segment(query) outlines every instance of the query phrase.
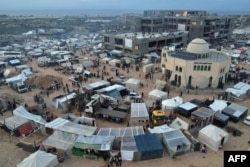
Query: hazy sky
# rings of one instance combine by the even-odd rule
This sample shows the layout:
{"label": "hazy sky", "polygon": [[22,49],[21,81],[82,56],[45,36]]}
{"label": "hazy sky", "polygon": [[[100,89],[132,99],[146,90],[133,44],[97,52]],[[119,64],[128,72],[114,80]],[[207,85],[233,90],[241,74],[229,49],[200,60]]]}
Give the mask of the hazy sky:
{"label": "hazy sky", "polygon": [[238,10],[246,11],[250,11],[250,0],[0,0],[0,11],[3,10],[17,9],[24,10],[30,9],[34,10],[55,9],[187,9],[208,10],[212,10],[235,11],[240,11]]}

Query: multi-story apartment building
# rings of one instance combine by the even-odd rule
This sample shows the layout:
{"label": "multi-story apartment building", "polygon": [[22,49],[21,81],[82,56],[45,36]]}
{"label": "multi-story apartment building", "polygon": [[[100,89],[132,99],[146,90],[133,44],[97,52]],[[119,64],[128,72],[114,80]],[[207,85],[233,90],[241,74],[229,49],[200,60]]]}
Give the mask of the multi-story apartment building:
{"label": "multi-story apartment building", "polygon": [[205,12],[207,11],[196,11],[174,10],[144,10],[144,16],[133,16],[135,17],[130,16],[127,20],[127,25],[132,31],[136,30],[137,31],[139,30],[143,32],[160,32],[169,31],[184,30],[189,32],[188,38],[188,42],[189,42],[196,38],[201,38],[212,44],[217,42],[223,39],[227,39],[231,35],[233,28],[233,17],[226,16],[210,15]]}
{"label": "multi-story apartment building", "polygon": [[176,31],[174,32],[155,33],[139,32],[133,33],[111,34],[104,34],[104,45],[105,49],[112,50],[117,50],[121,51],[125,54],[128,54],[142,56],[147,53],[156,52],[160,53],[162,48],[166,46],[174,46],[178,48],[182,47],[186,47],[187,43],[187,39],[188,33],[187,31]]}

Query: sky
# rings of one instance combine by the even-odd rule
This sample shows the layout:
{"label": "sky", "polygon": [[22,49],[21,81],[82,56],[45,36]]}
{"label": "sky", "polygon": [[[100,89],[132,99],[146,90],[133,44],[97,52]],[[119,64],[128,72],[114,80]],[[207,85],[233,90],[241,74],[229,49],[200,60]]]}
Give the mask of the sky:
{"label": "sky", "polygon": [[205,10],[216,11],[220,10],[229,11],[250,11],[250,0],[0,0],[0,13],[2,9],[3,10],[48,10],[46,9],[55,10],[57,9],[60,10],[70,9],[68,10],[76,9],[138,9],[142,10],[155,9],[166,9],[164,10],[170,9]]}

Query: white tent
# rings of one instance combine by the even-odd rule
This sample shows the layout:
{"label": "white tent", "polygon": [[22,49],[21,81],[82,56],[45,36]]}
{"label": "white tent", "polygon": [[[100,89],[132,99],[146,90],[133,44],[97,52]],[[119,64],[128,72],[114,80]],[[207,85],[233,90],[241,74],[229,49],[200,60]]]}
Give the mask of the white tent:
{"label": "white tent", "polygon": [[209,105],[209,109],[210,108],[214,111],[222,111],[225,107],[226,109],[227,105],[226,101],[222,100],[217,100],[215,99],[213,103]]}
{"label": "white tent", "polygon": [[5,124],[6,127],[11,130],[14,130],[23,125],[29,122],[29,121],[28,119],[17,116],[11,116],[13,117],[9,117],[5,119],[0,121],[0,123]]}
{"label": "white tent", "polygon": [[172,128],[165,124],[164,125],[156,126],[152,128],[149,127],[148,130],[151,134],[152,133],[160,134],[175,130],[175,129]]}
{"label": "white tent", "polygon": [[137,124],[139,123],[144,124],[148,122],[149,122],[149,116],[147,108],[145,103],[131,103],[131,108],[130,123],[133,124]]}
{"label": "white tent", "polygon": [[41,116],[32,114],[26,110],[23,106],[20,106],[14,110],[13,113],[16,117],[17,116],[22,117],[35,122],[40,124],[45,125],[47,123]]}
{"label": "white tent", "polygon": [[177,107],[181,104],[183,103],[183,99],[181,97],[177,96],[178,97],[175,97],[171,99],[167,99],[162,101],[162,110],[173,109],[176,107]]}
{"label": "white tent", "polygon": [[223,143],[224,145],[227,141],[228,143],[229,135],[229,134],[223,130],[211,124],[203,128],[199,131],[198,138],[199,141],[205,144],[210,148],[216,151],[218,150],[221,144],[222,137],[224,137],[224,141]]}
{"label": "white tent", "polygon": [[34,153],[30,155],[17,165],[17,167],[54,167],[58,165],[59,163],[57,159],[57,156],[53,154],[38,150]]}
{"label": "white tent", "polygon": [[148,97],[154,100],[159,99],[165,100],[167,98],[168,94],[165,92],[157,89],[153,89],[155,90],[150,91],[148,96],[150,96]]}
{"label": "white tent", "polygon": [[141,83],[140,80],[132,78],[128,79],[125,83],[127,88],[132,88],[130,89],[136,90],[141,87]]}
{"label": "white tent", "polygon": [[114,59],[110,61],[109,60],[109,64],[113,66],[116,66],[116,64],[121,62],[121,61],[117,59]]}
{"label": "white tent", "polygon": [[169,126],[170,127],[174,129],[183,129],[188,130],[188,125],[189,127],[188,123],[177,117]]}
{"label": "white tent", "polygon": [[131,161],[134,159],[134,152],[138,152],[138,151],[134,137],[123,137],[121,140],[121,154],[122,160],[126,160]]}

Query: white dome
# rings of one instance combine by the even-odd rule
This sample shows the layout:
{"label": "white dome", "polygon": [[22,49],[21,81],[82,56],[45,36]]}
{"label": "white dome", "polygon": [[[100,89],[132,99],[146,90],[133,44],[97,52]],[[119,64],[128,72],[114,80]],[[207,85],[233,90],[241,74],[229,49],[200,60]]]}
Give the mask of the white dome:
{"label": "white dome", "polygon": [[197,38],[193,40],[188,44],[187,49],[186,51],[191,53],[198,54],[204,54],[209,53],[209,47],[208,43],[204,40],[199,38]]}

